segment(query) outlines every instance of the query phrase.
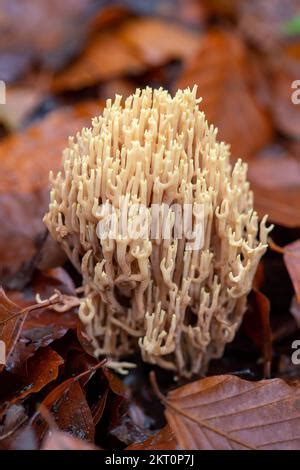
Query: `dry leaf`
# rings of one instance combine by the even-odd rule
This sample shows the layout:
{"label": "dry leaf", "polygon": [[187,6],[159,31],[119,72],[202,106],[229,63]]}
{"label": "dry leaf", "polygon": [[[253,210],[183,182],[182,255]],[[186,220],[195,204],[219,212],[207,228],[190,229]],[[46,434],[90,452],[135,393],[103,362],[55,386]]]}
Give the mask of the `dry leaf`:
{"label": "dry leaf", "polygon": [[36,393],[43,389],[47,384],[55,380],[58,376],[59,368],[64,362],[63,358],[52,349],[50,347],[42,348],[30,359],[26,362],[25,372],[23,369],[23,381],[20,390],[15,390],[12,398],[8,398],[11,404],[16,403],[25,398],[33,393]]}
{"label": "dry leaf", "polygon": [[178,447],[174,432],[172,430],[169,425],[167,425],[143,442],[137,443],[132,444],[125,449],[127,450],[177,450]]}
{"label": "dry leaf", "polygon": [[90,442],[94,441],[95,428],[92,414],[87,402],[84,392],[79,382],[74,382],[70,387],[66,394],[64,394],[55,406],[55,419],[56,423],[61,430],[71,433],[75,437],[84,439]]}
{"label": "dry leaf", "polygon": [[[0,324],[0,340],[4,343],[5,347],[5,361],[8,361],[15,347],[21,332],[28,311],[23,314],[19,316],[18,313],[21,311],[20,307],[13,303],[6,295],[3,289],[0,286],[0,322],[3,324]],[[5,368],[4,364],[0,363],[0,372]]]}
{"label": "dry leaf", "polygon": [[[33,355],[40,348],[44,348],[56,340],[65,335],[68,330],[72,329],[76,331],[79,322],[78,317],[73,309],[63,313],[41,306],[41,308],[29,312],[23,325],[19,340],[7,362],[6,366],[8,370],[12,371],[21,367],[23,363]],[[28,308],[36,303],[36,293],[43,299],[49,298],[53,294],[55,289],[66,295],[76,295],[74,286],[70,278],[62,268],[57,268],[44,273],[39,273],[35,274],[31,287],[31,291],[22,292],[14,291],[8,293],[12,301],[24,308]]]}
{"label": "dry leaf", "polygon": [[1,9],[0,50],[0,78],[6,81],[11,81],[21,76],[35,62],[52,69],[58,69],[74,56],[80,48],[87,34],[91,17],[95,9],[94,0],[45,0],[41,1],[31,0],[1,0]]}
{"label": "dry leaf", "polygon": [[124,75],[137,74],[145,69],[144,63],[136,55],[132,49],[123,40],[119,38],[116,31],[99,33],[93,36],[81,56],[72,64],[55,77],[53,83],[53,91],[58,92],[68,90],[76,90],[95,85],[102,81],[119,77]]}
{"label": "dry leaf", "polygon": [[284,261],[292,281],[298,302],[300,302],[300,240],[298,240],[284,247]]}
{"label": "dry leaf", "polygon": [[287,189],[298,188],[300,197],[300,162],[291,156],[287,155],[277,156],[270,155],[265,158],[260,158],[258,157],[252,160],[249,165],[249,178],[256,185],[264,188],[269,191],[276,189],[289,190]]}
{"label": "dry leaf", "polygon": [[[93,441],[95,429],[92,413],[89,407],[81,385],[79,381],[84,378],[91,377],[98,368],[102,367],[103,361],[89,368],[88,370],[66,380],[55,387],[42,401],[41,407],[53,412],[56,421],[62,430],[70,432],[73,436],[82,438],[89,441]],[[40,411],[32,416],[30,422],[40,440],[44,437],[47,427],[47,421],[40,419]]]}
{"label": "dry leaf", "polygon": [[175,434],[181,449],[246,449],[283,450],[300,448],[300,389],[288,385],[281,379],[264,380],[257,382],[246,381],[234,376],[222,375],[207,378],[193,382],[170,392],[167,399],[163,399],[166,405],[166,417]]}
{"label": "dry leaf", "polygon": [[77,132],[80,128],[89,124],[91,117],[101,114],[102,104],[98,101],[79,104],[73,107],[63,108],[51,113],[38,123],[24,131],[7,138],[0,142],[0,162],[1,168],[0,197],[0,217],[1,221],[0,246],[0,279],[7,280],[21,268],[22,264],[31,259],[36,252],[38,243],[38,237],[46,231],[42,219],[48,205],[49,199],[48,180],[49,170],[58,171],[61,165],[61,153],[67,142],[68,136]]}
{"label": "dry leaf", "polygon": [[143,60],[149,65],[154,66],[160,65],[172,59],[184,59],[194,54],[197,49],[199,41],[199,34],[191,31],[173,23],[169,23],[161,20],[148,18],[139,18],[127,22],[120,28],[119,37],[134,50],[139,56]]}
{"label": "dry leaf", "polygon": [[197,84],[199,96],[203,97],[200,107],[204,112],[209,123],[213,123],[219,130],[219,137],[231,146],[234,157],[249,157],[269,141],[272,133],[270,121],[255,95],[248,81],[251,74],[247,52],[245,47],[239,36],[233,33],[220,30],[216,31],[210,31],[203,35],[199,42],[199,49],[195,56],[190,60],[174,88],[183,88]]}
{"label": "dry leaf", "polygon": [[270,301],[263,293],[256,289],[253,289],[249,296],[249,301],[248,310],[243,318],[242,329],[246,335],[250,338],[263,354],[264,362],[264,377],[270,378],[272,354],[272,334],[270,322]]}
{"label": "dry leaf", "polygon": [[262,153],[258,155],[249,162],[249,179],[251,183],[251,187],[254,192],[254,203],[256,211],[262,216],[267,213],[272,222],[288,227],[300,227],[300,221],[299,201],[300,197],[300,166],[298,161],[279,147],[271,147],[265,149]]}

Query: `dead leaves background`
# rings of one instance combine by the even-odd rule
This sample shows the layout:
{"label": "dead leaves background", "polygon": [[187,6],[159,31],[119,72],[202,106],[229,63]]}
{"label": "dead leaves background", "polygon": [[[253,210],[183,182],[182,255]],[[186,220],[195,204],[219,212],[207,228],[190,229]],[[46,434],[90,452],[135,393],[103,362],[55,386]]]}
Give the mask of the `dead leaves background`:
{"label": "dead leaves background", "polygon": [[[8,360],[0,375],[0,448],[11,449],[73,449],[86,448],[171,449],[260,448],[284,449],[299,448],[299,367],[291,363],[291,343],[299,338],[300,220],[299,210],[300,190],[299,152],[300,107],[291,103],[291,83],[300,77],[300,34],[288,35],[286,25],[300,12],[297,0],[229,0],[182,0],[107,2],[96,0],[36,1],[28,0],[21,2],[6,0],[1,3],[0,28],[0,78],[7,82],[7,105],[0,107],[0,282],[5,287],[0,296],[0,338],[8,344]],[[50,308],[32,308],[37,292],[44,298],[51,296],[56,288],[65,295],[75,295],[80,279],[65,259],[63,253],[47,238],[42,218],[48,203],[48,171],[59,169],[62,150],[69,135],[89,124],[91,117],[100,113],[105,99],[117,93],[128,95],[138,86],[163,86],[171,90],[198,84],[206,117],[219,127],[219,136],[231,145],[233,158],[242,157],[248,161],[250,179],[258,213],[267,213],[276,225],[272,247],[259,268],[254,289],[249,298],[249,309],[239,334],[222,359],[211,364],[208,378],[175,387],[170,377],[157,370],[157,381],[164,394],[157,390],[166,410],[165,414],[148,381],[149,366],[141,365],[123,383],[90,355],[89,346],[76,317],[76,307],[62,314]],[[271,380],[261,380],[269,376],[278,377]]]}

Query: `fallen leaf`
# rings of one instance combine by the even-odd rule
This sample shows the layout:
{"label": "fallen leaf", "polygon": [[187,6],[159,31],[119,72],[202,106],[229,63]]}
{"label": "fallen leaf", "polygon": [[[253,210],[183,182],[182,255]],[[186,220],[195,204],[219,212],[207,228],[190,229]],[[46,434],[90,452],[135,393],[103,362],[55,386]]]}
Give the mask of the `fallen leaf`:
{"label": "fallen leaf", "polygon": [[264,377],[270,378],[272,355],[272,332],[270,322],[270,301],[263,293],[256,289],[253,289],[248,298],[248,310],[244,317],[242,325],[242,330],[254,343],[260,350],[262,352],[264,360]]}
{"label": "fallen leaf", "polygon": [[290,450],[300,448],[300,390],[290,386],[280,379],[264,380],[257,382],[246,381],[234,376],[222,375],[207,378],[193,382],[170,392],[166,398],[157,391],[166,406],[166,417],[175,435],[181,449],[217,449],[221,450],[232,449]]}
{"label": "fallen leaf", "polygon": [[0,236],[0,280],[9,281],[25,262],[29,261],[37,251],[38,237],[46,231],[42,219],[47,209],[49,200],[48,177],[50,168],[55,172],[61,168],[61,156],[63,148],[67,145],[68,136],[74,134],[80,128],[89,124],[92,117],[101,113],[102,105],[100,101],[91,101],[71,107],[62,108],[49,114],[42,120],[25,131],[8,137],[0,142],[0,161],[2,178],[0,184],[0,217],[2,225]]}
{"label": "fallen leaf", "polygon": [[172,430],[169,425],[167,425],[144,441],[139,443],[132,444],[125,449],[127,450],[178,450],[178,447],[174,432]]}
{"label": "fallen leaf", "polygon": [[296,295],[298,302],[300,302],[300,240],[298,240],[284,247],[284,260],[286,267],[288,271],[293,284]]}
{"label": "fallen leaf", "polygon": [[282,147],[267,147],[249,162],[249,178],[254,195],[254,206],[261,217],[267,213],[272,222],[291,228],[300,226],[299,200],[300,196],[300,168],[298,160],[286,152]]}
{"label": "fallen leaf", "polygon": [[208,122],[215,125],[219,130],[219,137],[231,146],[233,157],[248,157],[262,147],[270,140],[272,133],[271,122],[265,111],[264,107],[260,104],[252,89],[253,84],[248,82],[251,75],[247,51],[240,37],[236,33],[220,30],[210,30],[199,39],[199,48],[195,55],[187,64],[183,71],[182,75],[176,83],[175,88],[184,88],[188,86],[193,87],[196,83],[198,87],[198,94],[204,98],[199,107],[205,112]]}
{"label": "fallen leaf", "polygon": [[265,281],[265,268],[263,262],[264,261],[260,261],[257,268],[254,278],[253,283],[253,287],[254,289],[259,290],[261,289]]}
{"label": "fallen leaf", "polygon": [[[97,369],[103,366],[103,361],[74,377],[69,378],[51,390],[41,403],[41,407],[53,412],[56,422],[61,429],[70,432],[73,436],[92,441],[94,437],[95,427],[92,414],[87,402],[79,381],[87,376],[91,377]],[[47,429],[47,422],[41,418],[39,411],[30,418],[30,424],[35,430],[39,440],[43,439]]]}
{"label": "fallen leaf", "polygon": [[94,404],[91,408],[93,419],[95,426],[99,423],[103,415],[106,405],[109,392],[109,389],[107,388],[99,399],[97,403]]}
{"label": "fallen leaf", "polygon": [[[79,322],[78,317],[74,311],[58,312],[50,308],[43,308],[42,305],[40,309],[29,311],[29,312],[23,324],[19,339],[11,355],[7,360],[6,366],[8,370],[12,371],[21,367],[23,363],[33,355],[39,348],[43,348],[49,345],[54,341],[64,336],[69,329],[77,330]],[[36,293],[43,299],[49,298],[54,293],[54,289],[58,289],[61,293],[69,295],[76,295],[73,283],[67,273],[62,268],[58,268],[42,273],[36,273],[33,279],[30,290],[28,289],[23,292],[13,291],[9,293],[11,299],[23,308],[27,308],[36,303]]]}
{"label": "fallen leaf", "polygon": [[6,81],[12,81],[23,75],[34,62],[47,68],[56,69],[60,68],[75,55],[82,46],[88,31],[91,17],[95,11],[95,2],[91,0],[66,0],[62,2],[58,0],[46,0],[39,2],[32,0],[24,0],[20,2],[16,0],[2,0],[1,5],[0,56],[0,77]]}
{"label": "fallen leaf", "polygon": [[81,56],[73,63],[54,78],[52,86],[55,92],[59,92],[67,90],[77,90],[95,85],[105,80],[117,78],[124,75],[134,75],[143,71],[145,68],[144,62],[137,57],[135,53],[118,35],[117,30],[110,32],[100,32],[93,36]]}
{"label": "fallen leaf", "polygon": [[72,383],[68,391],[61,396],[56,402],[53,409],[56,423],[59,428],[64,431],[69,432],[72,436],[86,440],[90,442],[94,442],[94,436],[95,430],[94,423],[91,411],[87,403],[85,395],[79,382],[77,381]]}
{"label": "fallen leaf", "polygon": [[[22,379],[20,388],[15,389],[11,397],[6,397],[5,400],[10,402],[11,404],[20,402],[30,395],[38,392],[51,382],[57,379],[59,371],[59,368],[64,362],[62,357],[49,347],[39,349],[34,356],[27,361],[25,369],[17,375]],[[17,385],[17,381],[15,378],[15,382]],[[1,382],[1,375],[0,377],[0,384]]]}
{"label": "fallen leaf", "polygon": [[106,367],[103,368],[103,373],[105,376],[108,382],[109,386],[111,390],[114,394],[119,396],[124,397],[128,396],[128,392],[127,388],[123,382],[122,382],[118,376]]}
{"label": "fallen leaf", "polygon": [[249,168],[249,179],[254,181],[253,182],[257,185],[264,188],[269,191],[276,189],[286,190],[295,187],[300,190],[300,162],[291,156],[288,155],[279,157],[271,155],[265,158],[257,158],[250,161]]}
{"label": "fallen leaf", "polygon": [[193,55],[198,48],[199,38],[199,34],[182,27],[173,23],[153,18],[138,18],[127,21],[120,29],[119,37],[135,51],[148,65],[155,66],[160,65],[174,59],[185,59]]}
{"label": "fallen leaf", "polygon": [[[28,310],[23,314],[19,316],[18,314],[21,309],[7,297],[3,289],[0,286],[0,321],[3,323],[0,326],[0,339],[5,347],[4,351],[5,357],[5,362],[7,363],[15,347],[21,332]],[[0,366],[0,372],[6,367],[1,361]]]}

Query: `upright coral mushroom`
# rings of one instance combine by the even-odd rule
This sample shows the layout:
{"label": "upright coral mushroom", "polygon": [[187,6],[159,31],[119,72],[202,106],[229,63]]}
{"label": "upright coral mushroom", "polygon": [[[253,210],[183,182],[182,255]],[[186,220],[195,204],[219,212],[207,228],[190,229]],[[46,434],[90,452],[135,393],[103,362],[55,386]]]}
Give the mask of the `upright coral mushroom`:
{"label": "upright coral mushroom", "polygon": [[[206,122],[204,113],[200,111],[195,89],[178,90],[173,99],[166,90],[139,89],[122,104],[122,96],[116,96],[115,101],[108,100],[101,116],[93,119],[91,128],[85,128],[71,139],[63,155],[64,171],[51,179],[52,186],[49,210],[44,220],[53,238],[60,243],[73,263],[82,274],[85,293],[79,313],[97,354],[120,359],[139,348],[144,360],[187,377],[205,370],[210,359],[222,356],[226,344],[232,340],[244,314],[247,298],[259,260],[267,248],[266,216],[258,225],[258,217],[253,208],[253,196],[246,178],[247,165],[240,160],[232,167],[229,161],[229,146],[216,140],[217,130]],[[196,233],[175,236],[176,220],[175,213],[178,208],[192,207],[192,227],[202,226],[201,244],[191,244]],[[110,225],[104,237],[100,229],[106,226],[107,214],[113,214],[115,225],[120,229],[124,206],[131,229],[135,224],[138,231],[115,232]],[[157,217],[155,235],[147,229]],[[146,208],[144,219],[139,219],[139,207]],[[165,207],[167,212],[159,211],[155,216],[155,207]],[[161,229],[167,221],[169,237]]]}

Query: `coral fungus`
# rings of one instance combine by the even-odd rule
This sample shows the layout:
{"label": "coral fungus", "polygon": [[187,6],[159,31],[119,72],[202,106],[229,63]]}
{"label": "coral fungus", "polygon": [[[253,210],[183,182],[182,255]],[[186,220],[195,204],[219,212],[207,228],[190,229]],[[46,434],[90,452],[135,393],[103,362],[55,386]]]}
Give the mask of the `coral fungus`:
{"label": "coral fungus", "polygon": [[[85,128],[71,139],[63,155],[64,171],[51,178],[51,201],[45,222],[53,238],[60,243],[73,263],[82,274],[85,291],[79,313],[98,355],[121,358],[140,348],[143,360],[188,377],[206,369],[209,359],[222,356],[225,345],[233,339],[245,311],[246,301],[259,260],[267,248],[267,237],[270,229],[265,226],[266,216],[259,225],[257,215],[253,208],[253,196],[246,178],[247,165],[239,159],[232,168],[229,159],[229,146],[216,140],[217,130],[206,122],[204,113],[200,111],[195,89],[178,90],[173,99],[166,90],[139,89],[122,104],[122,96],[116,96],[115,101],[108,100],[101,116],[93,119],[91,128]],[[191,207],[192,237],[184,231],[176,237],[176,209]],[[135,232],[121,233],[119,229],[125,206],[129,227],[137,226]],[[114,224],[119,228],[115,233],[110,226],[103,237],[107,215],[113,213]],[[201,243],[195,244],[195,226],[201,227]],[[146,228],[153,223],[155,217],[156,231],[150,233]],[[144,218],[140,218],[139,207],[145,207]],[[168,236],[164,236],[161,228],[168,225]],[[167,209],[160,211],[154,217],[155,207]]]}

